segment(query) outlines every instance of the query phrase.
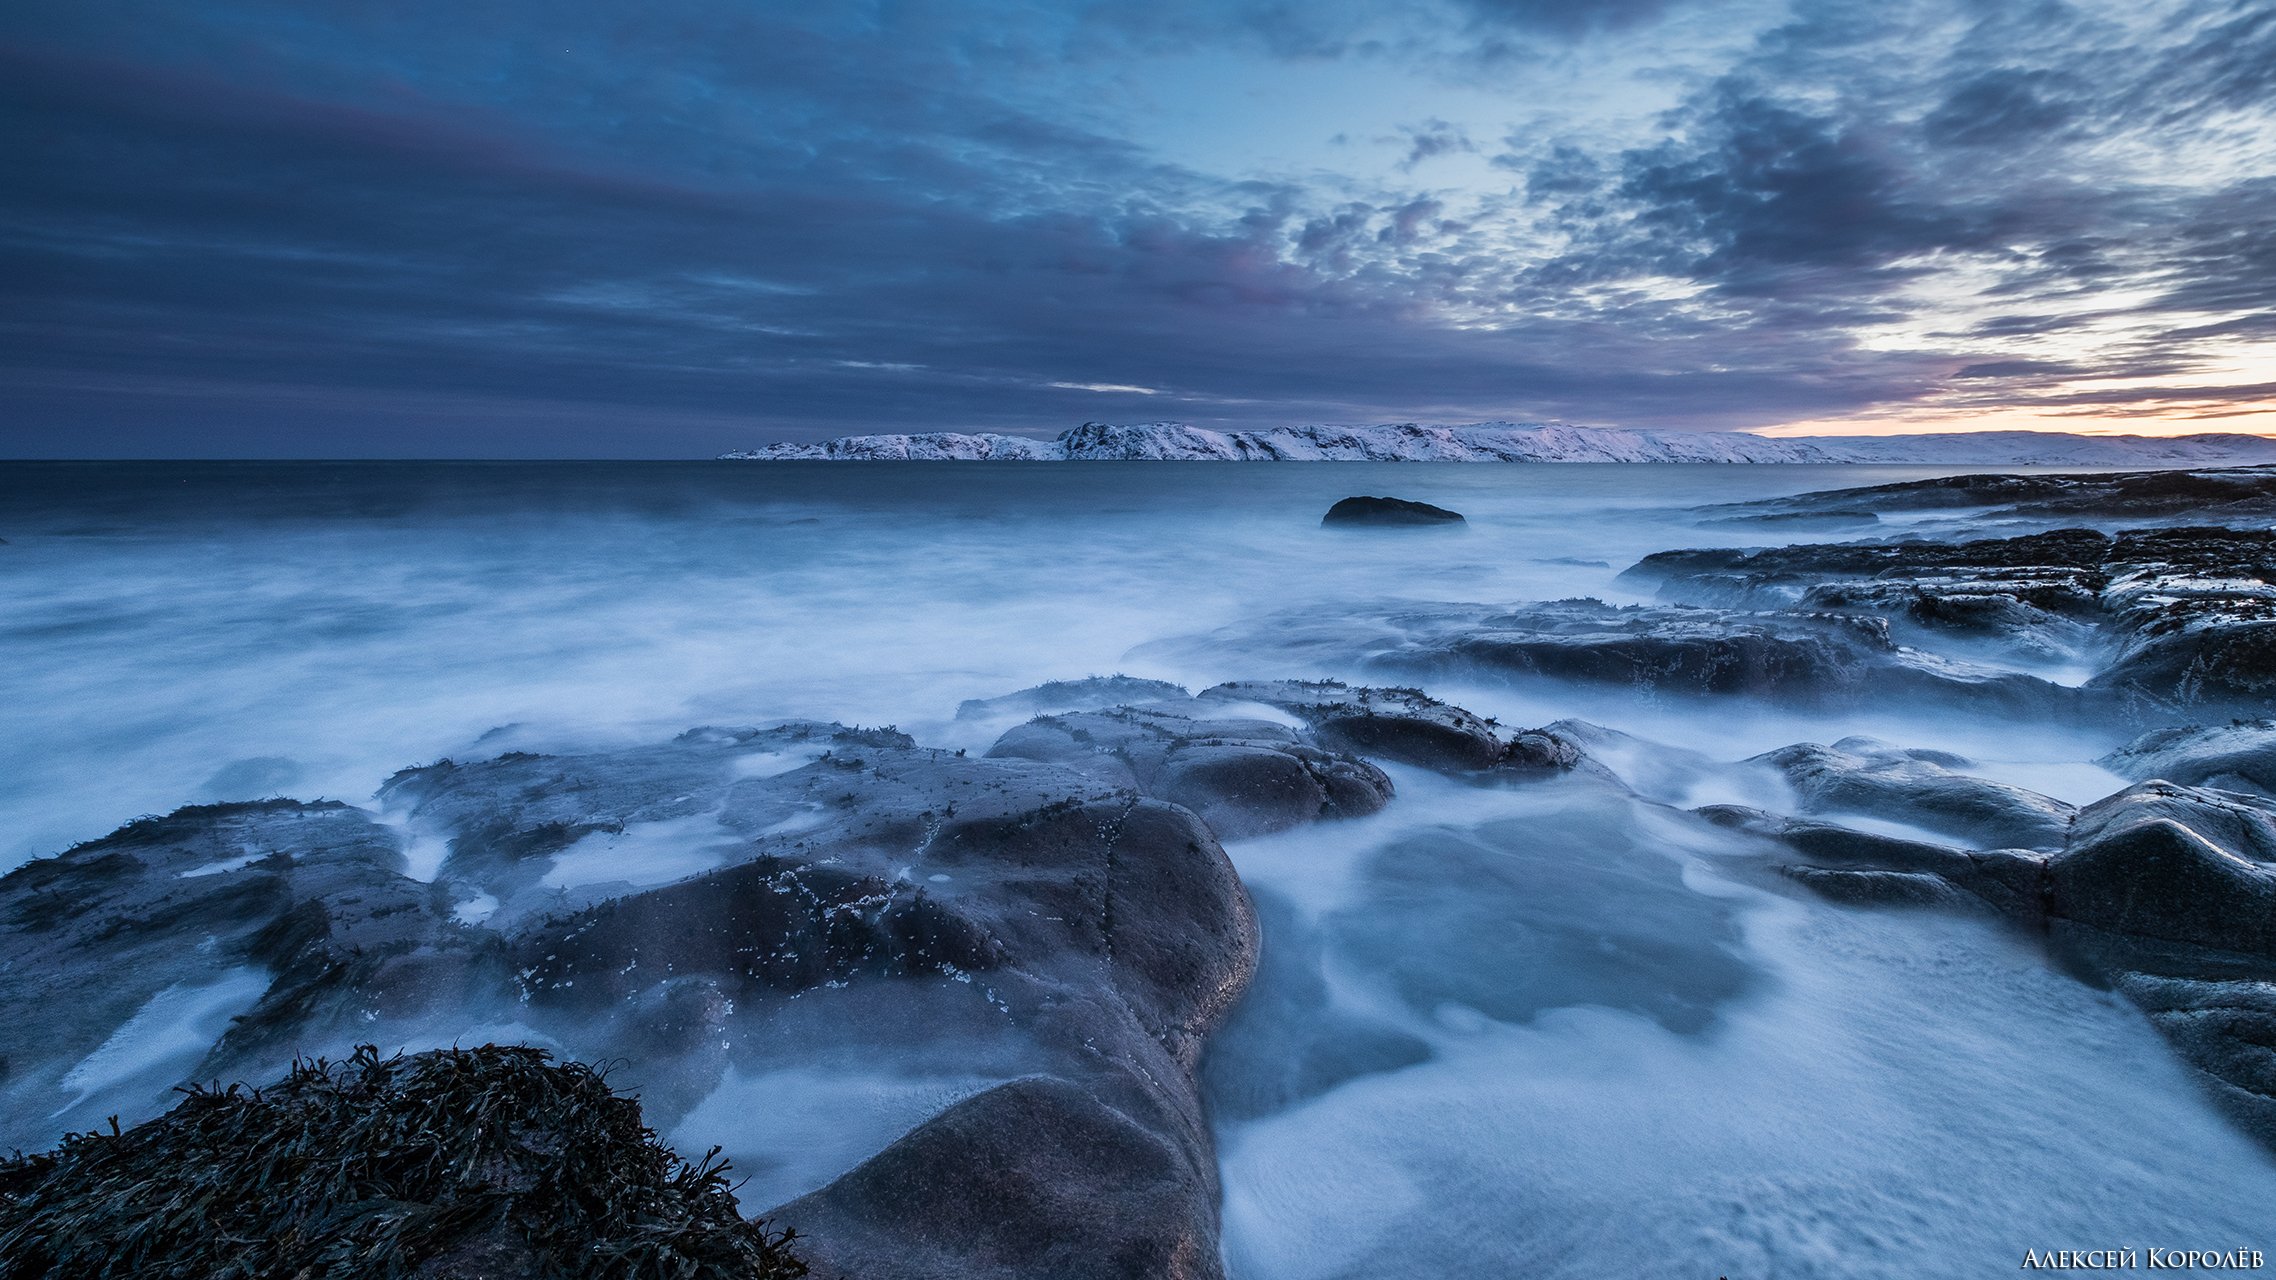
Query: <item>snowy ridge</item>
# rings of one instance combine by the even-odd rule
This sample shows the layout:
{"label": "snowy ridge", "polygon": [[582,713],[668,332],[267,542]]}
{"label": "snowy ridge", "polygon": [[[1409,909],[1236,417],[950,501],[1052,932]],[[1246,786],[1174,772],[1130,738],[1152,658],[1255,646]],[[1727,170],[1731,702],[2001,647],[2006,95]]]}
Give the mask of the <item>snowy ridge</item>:
{"label": "snowy ridge", "polygon": [[2016,465],[2141,466],[2276,462],[2276,439],[2247,435],[2204,434],[2182,437],[2090,436],[2016,431],[1903,436],[1775,438],[1736,433],[1633,430],[1536,423],[1317,425],[1226,432],[1178,423],[1114,425],[1093,422],[1071,429],[1052,441],[1000,434],[928,433],[851,436],[815,444],[780,443],[720,455],[727,460],[958,461],[1376,461],[1763,463],[1903,463],[1933,465]]}

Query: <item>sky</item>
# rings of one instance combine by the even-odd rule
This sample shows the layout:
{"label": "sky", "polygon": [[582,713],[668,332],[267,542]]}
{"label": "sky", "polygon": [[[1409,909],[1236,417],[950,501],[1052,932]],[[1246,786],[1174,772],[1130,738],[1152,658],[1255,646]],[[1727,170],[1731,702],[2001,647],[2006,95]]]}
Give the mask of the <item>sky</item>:
{"label": "sky", "polygon": [[9,0],[0,37],[0,456],[700,456],[760,442],[878,431],[987,430],[1049,435],[1086,420],[1214,425],[1504,420],[1785,434],[2024,428],[2104,432],[2276,431],[2276,0],[809,0],[452,0]]}

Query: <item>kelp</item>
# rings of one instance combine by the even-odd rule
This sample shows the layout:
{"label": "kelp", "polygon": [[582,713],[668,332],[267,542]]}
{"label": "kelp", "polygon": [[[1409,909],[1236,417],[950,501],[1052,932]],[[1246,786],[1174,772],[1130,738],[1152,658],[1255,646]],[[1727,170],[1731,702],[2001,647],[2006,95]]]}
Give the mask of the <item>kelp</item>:
{"label": "kelp", "polygon": [[56,1150],[0,1160],[0,1280],[40,1277],[342,1280],[387,1277],[614,1280],[789,1279],[808,1271],[792,1252],[793,1234],[740,1218],[717,1148],[692,1164],[675,1156],[643,1122],[637,1100],[614,1093],[598,1071],[530,1047],[486,1045],[388,1057],[365,1045],[344,1062],[306,1060],[269,1088],[191,1086],[168,1114],[129,1128],[69,1135]]}

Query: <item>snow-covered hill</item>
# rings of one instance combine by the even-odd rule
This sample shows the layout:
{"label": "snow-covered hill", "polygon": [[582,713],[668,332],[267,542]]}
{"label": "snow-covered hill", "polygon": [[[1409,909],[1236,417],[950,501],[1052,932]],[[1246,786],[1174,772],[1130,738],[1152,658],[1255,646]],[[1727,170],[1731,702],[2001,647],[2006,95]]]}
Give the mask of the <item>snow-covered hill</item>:
{"label": "snow-covered hill", "polygon": [[2208,433],[2184,437],[2090,436],[2015,431],[1904,436],[1773,438],[1734,433],[1655,431],[1494,422],[1464,425],[1307,426],[1225,432],[1177,423],[1121,425],[1086,423],[1050,441],[997,434],[931,433],[852,436],[817,444],[774,444],[721,456],[736,460],[1068,461],[1075,460],[1604,462],[1821,463],[1857,462],[1962,465],[2182,466],[2276,462],[2276,438]]}

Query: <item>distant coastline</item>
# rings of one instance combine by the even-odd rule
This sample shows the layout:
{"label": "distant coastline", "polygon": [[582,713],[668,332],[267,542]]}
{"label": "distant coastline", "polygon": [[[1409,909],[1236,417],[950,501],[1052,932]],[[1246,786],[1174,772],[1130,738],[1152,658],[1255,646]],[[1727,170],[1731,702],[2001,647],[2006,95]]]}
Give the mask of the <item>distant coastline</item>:
{"label": "distant coastline", "polygon": [[2013,431],[1884,436],[1770,438],[1739,433],[1636,430],[1541,423],[1326,425],[1222,431],[1173,422],[1119,425],[1092,422],[1069,430],[1052,440],[990,433],[929,432],[847,436],[819,443],[777,443],[719,455],[733,461],[1369,461],[1938,465],[2174,467],[2276,463],[2276,437],[2209,433],[2173,437],[2084,435]]}

